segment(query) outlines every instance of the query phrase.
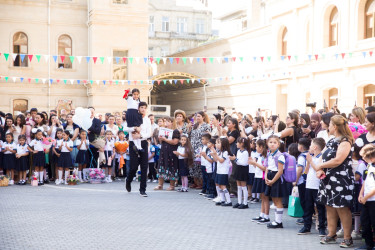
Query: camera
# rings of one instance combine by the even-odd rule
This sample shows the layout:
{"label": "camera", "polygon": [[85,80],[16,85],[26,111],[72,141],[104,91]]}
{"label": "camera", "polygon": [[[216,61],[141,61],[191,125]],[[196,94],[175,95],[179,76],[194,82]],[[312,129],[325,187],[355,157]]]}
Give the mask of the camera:
{"label": "camera", "polygon": [[312,103],[306,103],[306,107],[316,108],[316,102]]}
{"label": "camera", "polygon": [[224,111],[224,107],[218,106],[218,110]]}

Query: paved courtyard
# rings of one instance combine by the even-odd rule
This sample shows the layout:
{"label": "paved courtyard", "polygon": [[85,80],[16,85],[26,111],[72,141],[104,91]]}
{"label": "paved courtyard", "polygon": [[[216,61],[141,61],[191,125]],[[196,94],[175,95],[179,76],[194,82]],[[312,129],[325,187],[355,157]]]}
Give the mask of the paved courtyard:
{"label": "paved courtyard", "polygon": [[[148,198],[139,197],[139,182],[133,182],[133,192],[129,194],[124,189],[124,181],[107,184],[84,184],[76,186],[64,186],[46,185],[41,187],[19,186],[0,188],[0,249],[143,249],[285,249],[339,249],[338,245],[323,246],[319,244],[319,237],[314,229],[312,235],[298,236],[297,231],[301,227],[295,224],[295,219],[288,216],[284,212],[284,229],[271,230],[251,222],[251,218],[259,214],[260,204],[251,204],[250,209],[239,210],[228,207],[216,207],[213,202],[209,201],[198,195],[198,191],[193,190],[187,193],[182,193],[162,191],[153,191],[154,183],[148,183]],[[357,240],[356,247],[362,243]],[[272,209],[271,219],[274,217]]]}

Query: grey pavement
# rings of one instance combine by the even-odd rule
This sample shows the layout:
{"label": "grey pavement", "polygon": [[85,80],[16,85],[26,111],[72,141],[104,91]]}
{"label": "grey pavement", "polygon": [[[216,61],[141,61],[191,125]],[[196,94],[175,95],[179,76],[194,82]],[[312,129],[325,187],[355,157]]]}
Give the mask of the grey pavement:
{"label": "grey pavement", "polygon": [[[0,187],[0,249],[145,249],[299,249],[339,249],[339,245],[320,245],[317,232],[314,228],[311,235],[299,236],[296,232],[302,227],[295,224],[296,219],[288,216],[285,209],[284,214],[284,229],[267,229],[265,225],[261,225],[251,222],[251,218],[257,216],[260,210],[260,204],[251,204],[249,209],[240,210],[229,207],[216,207],[213,202],[207,200],[198,194],[198,190],[191,190],[187,193],[183,193],[163,191],[153,191],[155,183],[148,183],[148,198],[139,197],[139,182],[132,182],[132,193],[127,193],[124,188],[124,181],[107,184],[83,184],[75,186],[63,186],[47,185],[39,187],[23,186]],[[355,241],[356,246],[362,245],[360,241]],[[271,220],[275,217],[271,210]]]}

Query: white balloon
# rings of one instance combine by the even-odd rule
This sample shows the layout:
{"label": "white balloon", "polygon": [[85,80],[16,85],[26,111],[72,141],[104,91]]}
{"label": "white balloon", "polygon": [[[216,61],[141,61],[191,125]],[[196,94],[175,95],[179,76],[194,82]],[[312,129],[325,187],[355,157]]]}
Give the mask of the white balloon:
{"label": "white balloon", "polygon": [[80,127],[82,127],[82,125],[83,119],[80,117],[76,115],[75,114],[72,118],[73,122]]}
{"label": "white balloon", "polygon": [[92,125],[92,121],[90,117],[85,117],[83,120],[82,125],[81,127],[85,130],[87,131]]}
{"label": "white balloon", "polygon": [[86,117],[90,118],[91,116],[91,111],[88,109],[84,109],[84,113],[83,117],[86,118]]}
{"label": "white balloon", "polygon": [[83,117],[84,116],[84,112],[85,112],[83,108],[81,107],[79,107],[75,109],[75,115],[77,115],[79,117]]}

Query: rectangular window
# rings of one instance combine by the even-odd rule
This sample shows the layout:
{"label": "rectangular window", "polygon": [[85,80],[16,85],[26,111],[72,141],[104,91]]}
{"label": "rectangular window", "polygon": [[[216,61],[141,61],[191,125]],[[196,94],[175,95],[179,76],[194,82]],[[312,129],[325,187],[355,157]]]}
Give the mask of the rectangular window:
{"label": "rectangular window", "polygon": [[204,32],[205,20],[203,19],[197,19],[196,22],[196,33],[201,34],[205,33]]}
{"label": "rectangular window", "polygon": [[187,33],[187,18],[182,17],[178,17],[180,18],[177,18],[177,33]]}
{"label": "rectangular window", "polygon": [[113,0],[113,4],[128,4],[128,0]]}
{"label": "rectangular window", "polygon": [[113,77],[111,77],[115,80],[127,80],[128,78],[128,61],[127,59],[125,64],[123,58],[126,57],[128,57],[128,51],[126,50],[113,50]]}
{"label": "rectangular window", "polygon": [[149,32],[154,32],[155,31],[154,28],[154,16],[150,16],[149,19]]}
{"label": "rectangular window", "polygon": [[170,26],[169,28],[170,24],[169,21],[169,17],[167,17],[163,16],[162,19],[162,31],[165,32],[169,32],[170,30]]}
{"label": "rectangular window", "polygon": [[164,57],[168,55],[169,55],[169,49],[166,47],[162,47],[161,50],[161,56]]}

